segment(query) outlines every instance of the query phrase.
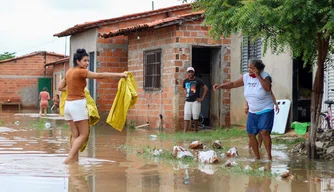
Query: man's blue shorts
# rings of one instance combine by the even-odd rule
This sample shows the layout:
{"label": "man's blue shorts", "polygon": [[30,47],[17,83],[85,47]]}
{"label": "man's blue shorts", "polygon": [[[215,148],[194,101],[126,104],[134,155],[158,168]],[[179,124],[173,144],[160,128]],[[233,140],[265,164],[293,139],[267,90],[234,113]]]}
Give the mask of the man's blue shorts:
{"label": "man's blue shorts", "polygon": [[246,129],[248,134],[256,135],[260,132],[264,130],[270,131],[268,132],[271,133],[273,127],[274,117],[274,110],[270,110],[270,111],[260,114],[250,113],[249,111],[248,115]]}

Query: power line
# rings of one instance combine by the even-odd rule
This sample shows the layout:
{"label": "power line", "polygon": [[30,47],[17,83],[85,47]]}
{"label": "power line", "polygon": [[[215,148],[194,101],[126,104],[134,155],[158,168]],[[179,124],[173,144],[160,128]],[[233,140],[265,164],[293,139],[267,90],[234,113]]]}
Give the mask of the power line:
{"label": "power line", "polygon": [[53,43],[57,40],[59,39],[54,39],[51,41],[45,42],[40,44],[27,47],[25,47],[25,48],[14,51],[12,52],[17,52],[22,51],[28,49],[34,48],[44,45]]}

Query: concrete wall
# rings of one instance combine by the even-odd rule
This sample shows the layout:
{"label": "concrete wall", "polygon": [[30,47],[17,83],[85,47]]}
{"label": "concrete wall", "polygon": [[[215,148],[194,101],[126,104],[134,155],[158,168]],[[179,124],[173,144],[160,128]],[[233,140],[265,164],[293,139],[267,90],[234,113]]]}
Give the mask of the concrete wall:
{"label": "concrete wall", "polygon": [[[264,70],[271,75],[273,79],[273,91],[277,99],[288,99],[292,102],[292,90],[293,60],[291,54],[287,52],[277,55],[272,53],[270,48],[268,49],[266,54],[261,58],[266,66]],[[246,121],[246,116],[244,112],[244,108],[245,100],[243,92],[243,88],[239,88],[231,90],[231,124],[240,125],[245,125]],[[239,34],[235,34],[231,36],[232,41],[231,48],[231,81],[235,80],[241,77],[241,58],[242,36]]]}
{"label": "concrete wall", "polygon": [[72,68],[73,64],[73,55],[76,51],[76,50],[80,48],[84,48],[88,53],[91,52],[96,52],[97,39],[98,35],[96,27],[95,29],[91,29],[87,31],[71,36],[70,41],[70,65]]}
{"label": "concrete wall", "polygon": [[[77,49],[84,49],[88,52],[86,53],[94,52],[94,70],[92,71],[96,71],[97,67],[97,44],[98,32],[97,28],[96,28],[71,36],[70,41],[70,55],[69,66],[72,67],[73,67],[73,56]],[[93,80],[94,86],[94,93],[92,94],[96,95],[96,80]],[[87,89],[89,85],[87,78]]]}
{"label": "concrete wall", "polygon": [[262,59],[265,65],[266,65],[265,70],[267,72],[272,76],[273,80],[272,89],[276,97],[276,99],[288,99],[292,102],[293,78],[293,61],[292,56],[289,51],[287,51],[278,55],[274,54],[272,54],[271,49],[268,49],[266,54],[262,57]]}
{"label": "concrete wall", "polygon": [[[231,118],[231,124],[243,125],[244,124],[246,120],[246,116],[244,113],[244,108],[243,108],[245,101],[243,92],[243,88],[238,88],[236,89],[232,89],[231,92],[231,106],[230,110]],[[241,69],[241,50],[242,40],[241,35],[238,35],[234,34],[232,35],[231,36],[231,81],[233,81],[241,77],[242,76]]]}

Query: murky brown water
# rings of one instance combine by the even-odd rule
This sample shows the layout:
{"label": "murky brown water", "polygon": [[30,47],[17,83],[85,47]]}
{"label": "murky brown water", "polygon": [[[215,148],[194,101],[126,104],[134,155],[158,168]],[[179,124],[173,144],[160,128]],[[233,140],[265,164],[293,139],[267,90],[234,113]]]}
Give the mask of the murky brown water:
{"label": "murky brown water", "polygon": [[256,175],[252,176],[239,173],[228,173],[218,170],[226,159],[217,165],[200,164],[197,168],[181,162],[171,164],[166,161],[161,162],[156,159],[147,159],[135,153],[127,153],[119,149],[120,146],[140,146],[144,147],[148,145],[171,150],[173,142],[154,140],[148,135],[157,133],[155,131],[139,130],[132,132],[128,131],[118,132],[107,126],[103,127],[96,127],[91,130],[91,137],[88,147],[80,156],[79,164],[70,166],[62,164],[68,151],[69,129],[61,120],[47,120],[52,126],[48,129],[34,126],[33,123],[39,118],[34,118],[22,116],[16,116],[12,113],[0,113],[0,180],[2,184],[0,191],[56,191],[130,191],[219,191],[233,192],[254,191],[282,191],[286,192],[293,191],[308,191],[312,192],[329,191],[334,188],[334,171],[333,162],[310,162],[299,157],[289,157],[286,153],[286,146],[282,145],[274,146],[273,153],[274,162],[270,163],[264,161],[254,162],[248,149],[244,148],[247,141],[228,144],[238,147],[240,157],[236,159],[237,163],[250,166],[256,169],[265,167],[275,173],[283,172],[289,168],[294,178],[290,180],[284,180],[277,178]]}

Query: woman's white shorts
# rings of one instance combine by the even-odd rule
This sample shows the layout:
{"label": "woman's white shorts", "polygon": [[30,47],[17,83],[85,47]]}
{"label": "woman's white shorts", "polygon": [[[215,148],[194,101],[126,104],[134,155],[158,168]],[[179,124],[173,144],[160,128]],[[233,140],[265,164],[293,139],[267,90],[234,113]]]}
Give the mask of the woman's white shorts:
{"label": "woman's white shorts", "polygon": [[74,122],[88,119],[88,111],[86,106],[87,104],[86,99],[82,99],[80,100],[66,101],[65,103],[64,116],[65,120],[73,120]]}

